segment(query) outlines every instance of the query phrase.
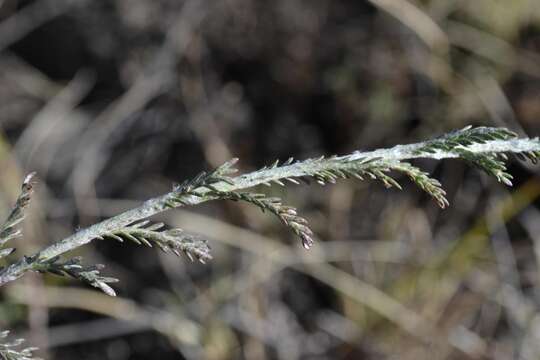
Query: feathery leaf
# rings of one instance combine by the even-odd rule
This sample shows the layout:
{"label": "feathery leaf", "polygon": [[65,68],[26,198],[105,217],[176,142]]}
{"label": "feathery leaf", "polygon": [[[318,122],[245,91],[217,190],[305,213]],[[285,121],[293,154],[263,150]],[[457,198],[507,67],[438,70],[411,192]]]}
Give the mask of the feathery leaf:
{"label": "feathery leaf", "polygon": [[99,264],[88,266],[82,265],[82,257],[75,257],[61,263],[59,256],[45,261],[34,263],[34,270],[43,273],[49,273],[61,276],[69,276],[99,289],[109,296],[116,296],[115,291],[107,284],[119,282],[118,279],[110,277],[104,277],[100,275],[100,271],[105,267],[103,264]]}
{"label": "feathery leaf", "polygon": [[182,252],[192,261],[196,259],[203,263],[212,259],[210,252],[210,248],[206,240],[177,228],[173,229],[164,229],[164,223],[152,223],[149,221],[144,221],[132,224],[116,230],[111,231],[98,237],[101,239],[112,239],[121,242],[128,240],[140,245],[144,245],[151,247],[155,244],[163,251],[167,253],[171,252],[179,256]]}
{"label": "feathery leaf", "polygon": [[299,216],[295,208],[283,204],[280,198],[274,197],[270,198],[263,194],[243,192],[224,192],[216,191],[211,194],[222,200],[245,201],[258,206],[263,212],[268,211],[272,213],[276,216],[298,236],[301,238],[303,247],[309,249],[313,244],[313,231],[309,228],[307,220]]}
{"label": "feathery leaf", "polygon": [[[4,223],[0,228],[0,247],[2,247],[9,241],[21,236],[22,232],[18,227],[19,223],[25,218],[25,208],[29,205],[34,186],[33,181],[35,173],[30,173],[25,178],[21,187],[21,192],[11,212]],[[15,251],[15,249],[7,248],[0,251],[0,258],[4,257]]]}
{"label": "feathery leaf", "polygon": [[17,339],[10,341],[4,340],[9,336],[9,331],[0,331],[0,356],[5,360],[42,360],[33,356],[33,353],[38,349],[35,347],[30,347],[18,349],[24,343],[25,339]]}
{"label": "feathery leaf", "polygon": [[508,140],[517,138],[517,134],[505,128],[481,127],[476,127],[468,126],[460,130],[457,130],[441,136],[432,140],[426,141],[421,147],[416,150],[416,154],[429,153],[433,153],[437,151],[442,151],[451,152],[458,148],[465,148],[474,144],[484,144],[490,141],[499,140]]}

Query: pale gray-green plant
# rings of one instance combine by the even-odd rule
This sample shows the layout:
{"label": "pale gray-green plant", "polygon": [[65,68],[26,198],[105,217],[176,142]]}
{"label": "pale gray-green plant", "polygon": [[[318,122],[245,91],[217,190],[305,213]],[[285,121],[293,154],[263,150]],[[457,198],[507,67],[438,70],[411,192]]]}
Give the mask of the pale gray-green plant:
{"label": "pale gray-green plant", "polygon": [[[278,161],[259,170],[241,175],[236,175],[235,158],[210,172],[203,172],[194,178],[176,186],[167,194],[145,201],[142,205],[84,229],[30,256],[26,256],[0,269],[0,286],[15,280],[30,271],[68,276],[79,280],[97,288],[112,296],[116,294],[109,284],[119,280],[99,275],[103,265],[83,266],[81,257],[69,257],[69,252],[96,239],[124,241],[128,240],[140,245],[155,246],[166,252],[171,252],[177,255],[184,254],[191,260],[197,259],[203,263],[211,259],[210,249],[206,240],[179,229],[166,229],[164,224],[149,222],[146,218],[169,209],[194,205],[213,200],[228,200],[248,202],[274,215],[297,235],[307,250],[314,244],[314,235],[305,219],[299,215],[294,207],[284,205],[281,199],[246,190],[261,185],[267,186],[316,182],[321,185],[348,178],[380,180],[386,187],[401,188],[394,175],[400,173],[406,175],[410,180],[434,199],[441,208],[447,207],[449,203],[440,182],[410,162],[415,159],[423,158],[439,160],[449,158],[462,159],[479,168],[506,185],[511,186],[512,177],[508,172],[505,164],[510,155],[536,163],[540,155],[540,142],[538,138],[518,138],[516,134],[504,128],[478,127],[466,127],[431,140],[407,145],[398,145],[391,148],[364,152],[357,151],[343,156],[322,157],[298,161],[291,158],[282,163]],[[14,253],[15,248],[5,248],[6,243],[21,235],[17,225],[23,220],[33,187],[31,174],[24,180],[21,193],[13,210],[0,230],[0,258]],[[20,341],[0,345],[0,354],[6,359],[31,359],[32,348],[16,351]]]}
{"label": "pale gray-green plant", "polygon": [[21,348],[21,345],[26,341],[23,339],[17,339],[10,341],[4,340],[9,336],[9,331],[2,331],[0,334],[0,355],[3,359],[8,360],[37,360],[37,358],[33,357],[33,352],[38,349],[34,347]]}

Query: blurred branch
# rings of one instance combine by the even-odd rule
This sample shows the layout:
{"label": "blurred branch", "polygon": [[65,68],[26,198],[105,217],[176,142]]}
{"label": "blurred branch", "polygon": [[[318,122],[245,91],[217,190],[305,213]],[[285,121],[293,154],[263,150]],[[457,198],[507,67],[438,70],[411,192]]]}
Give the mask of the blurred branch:
{"label": "blurred branch", "polygon": [[35,116],[18,139],[14,149],[21,161],[25,161],[30,166],[37,166],[41,176],[44,177],[43,171],[47,171],[50,160],[45,157],[48,156],[52,157],[55,155],[50,150],[46,151],[40,151],[47,142],[58,143],[60,139],[73,136],[72,128],[75,124],[72,114],[78,103],[88,94],[95,82],[94,73],[84,70],[77,73],[67,86],[58,91]]}
{"label": "blurred branch", "polygon": [[[204,4],[199,1],[189,0],[184,3],[176,20],[167,30],[164,41],[156,55],[135,79],[127,91],[119,98],[111,104],[92,122],[92,126],[81,139],[77,154],[80,159],[75,165],[72,175],[73,184],[76,195],[76,200],[81,208],[80,198],[87,195],[92,188],[95,180],[104,168],[106,163],[108,147],[106,143],[113,132],[127,119],[138,111],[144,108],[146,104],[160,94],[168,90],[175,81],[175,63],[181,59],[192,40],[193,34],[210,10],[210,5]],[[86,201],[85,207],[96,207],[95,202]]]}
{"label": "blurred branch", "polygon": [[388,13],[416,33],[419,38],[433,51],[437,53],[447,54],[449,50],[449,40],[444,32],[427,14],[411,3],[405,0],[369,0],[372,4]]}
{"label": "blurred branch", "polygon": [[38,27],[70,10],[74,6],[80,6],[87,2],[87,0],[64,0],[60,1],[56,0],[40,0],[24,8],[0,23],[0,52],[19,40]]}
{"label": "blurred branch", "polygon": [[[447,245],[445,250],[440,254],[429,259],[422,270],[407,271],[396,279],[391,287],[390,294],[402,302],[407,302],[411,300],[411,289],[415,289],[414,294],[429,293],[430,300],[440,295],[441,289],[433,287],[433,284],[439,284],[443,281],[448,280],[463,279],[474,270],[475,263],[480,258],[485,256],[489,242],[490,227],[495,228],[507,222],[540,197],[540,181],[533,179],[518,188],[515,192],[501,200],[494,206],[490,210],[486,216],[477,219],[473,226],[459,238]],[[488,218],[492,221],[488,227]],[[378,321],[374,321],[373,325]]]}
{"label": "blurred branch", "polygon": [[493,34],[463,23],[449,20],[446,25],[448,35],[452,45],[468,50],[480,57],[511,68],[514,68],[532,77],[539,78],[540,74],[539,58],[538,54],[518,47]]}
{"label": "blurred branch", "polygon": [[[376,287],[328,263],[330,261],[338,261],[336,257],[328,257],[323,248],[310,255],[292,250],[289,246],[283,245],[266,237],[221,221],[204,216],[184,211],[181,216],[176,218],[177,225],[188,226],[195,228],[202,228],[203,235],[213,238],[230,246],[236,247],[259,257],[258,262],[263,262],[270,267],[264,267],[264,271],[256,271],[258,265],[254,264],[251,268],[243,273],[250,274],[253,278],[250,284],[240,281],[243,288],[262,282],[277,272],[289,267],[299,272],[310,276],[361,304],[371,309],[394,323],[401,329],[418,339],[432,344],[440,339],[445,338],[432,322],[420,314],[407,307]],[[467,345],[454,340],[449,340],[450,345],[470,355],[482,354],[486,349],[486,345],[480,337],[465,328],[460,326],[459,331],[467,333],[470,341]],[[228,289],[224,292],[226,299],[237,294]],[[192,300],[193,304],[200,303],[204,295]]]}
{"label": "blurred branch", "polygon": [[[188,345],[195,345],[200,343],[201,328],[198,324],[180,315],[148,307],[141,306],[131,300],[119,297],[112,297],[94,291],[82,289],[61,287],[44,287],[45,305],[49,307],[79,309],[135,324],[144,325],[153,329],[175,340]],[[8,294],[11,298],[19,302],[31,305],[36,300],[28,295],[31,289],[27,286],[16,285],[9,287]]]}

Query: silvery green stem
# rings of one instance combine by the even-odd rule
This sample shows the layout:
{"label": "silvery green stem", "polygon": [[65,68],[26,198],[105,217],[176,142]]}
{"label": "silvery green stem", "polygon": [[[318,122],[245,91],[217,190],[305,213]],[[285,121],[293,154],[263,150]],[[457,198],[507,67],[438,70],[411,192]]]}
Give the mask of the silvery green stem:
{"label": "silvery green stem", "polygon": [[277,163],[270,167],[235,177],[231,177],[227,180],[211,184],[214,191],[204,186],[195,188],[193,192],[182,194],[174,190],[164,195],[145,201],[142,205],[79,231],[69,237],[51,245],[32,256],[26,257],[0,271],[0,286],[20,277],[29,270],[35,270],[34,264],[52,259],[86,244],[111,232],[169,209],[171,201],[175,200],[175,207],[187,205],[196,205],[211,200],[218,199],[216,192],[230,193],[264,184],[268,185],[274,183],[280,184],[287,180],[294,182],[298,179],[322,176],[328,176],[330,182],[335,179],[327,173],[339,174],[369,170],[375,167],[386,167],[390,169],[401,161],[419,158],[442,159],[463,157],[464,152],[481,156],[495,156],[507,153],[522,153],[535,159],[540,151],[540,143],[539,139],[522,139],[512,138],[511,133],[504,129],[482,128],[467,128],[434,140],[407,145],[398,145],[391,148],[365,152],[358,151],[348,155],[328,158],[311,159],[295,162],[289,161],[279,167]]}

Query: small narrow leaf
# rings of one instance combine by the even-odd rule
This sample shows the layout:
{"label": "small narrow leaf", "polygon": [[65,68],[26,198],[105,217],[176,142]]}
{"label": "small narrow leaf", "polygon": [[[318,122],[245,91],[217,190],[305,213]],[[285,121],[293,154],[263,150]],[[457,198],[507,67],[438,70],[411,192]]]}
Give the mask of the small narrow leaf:
{"label": "small narrow leaf", "polygon": [[225,199],[237,201],[244,201],[252,204],[260,208],[263,212],[268,211],[275,215],[299,237],[301,238],[304,248],[309,249],[313,244],[313,233],[307,225],[307,220],[297,215],[296,209],[282,204],[281,199],[273,197],[268,198],[264,194],[241,192],[216,192],[211,194],[219,199]]}
{"label": "small narrow leaf", "polygon": [[33,352],[39,350],[35,347],[29,347],[18,349],[25,341],[24,339],[17,339],[10,341],[6,340],[9,335],[9,331],[2,331],[0,334],[0,358],[7,360],[42,360],[38,358],[33,356]]}
{"label": "small narrow leaf", "polygon": [[172,252],[178,255],[184,253],[190,259],[196,258],[202,263],[212,259],[207,241],[193,234],[188,233],[181,229],[171,229],[167,230],[163,229],[164,223],[152,223],[145,221],[132,224],[122,228],[101,235],[102,238],[109,238],[120,241],[129,240],[139,245],[143,244],[149,247],[156,244],[163,252]]}
{"label": "small narrow leaf", "polygon": [[100,275],[100,270],[104,269],[104,265],[100,264],[89,266],[82,266],[82,257],[75,257],[63,262],[61,262],[59,257],[55,257],[47,261],[36,262],[33,266],[33,270],[44,273],[46,272],[61,276],[69,276],[99,289],[109,296],[116,296],[115,291],[107,284],[119,282],[118,279],[110,277],[104,277]]}
{"label": "small narrow leaf", "polygon": [[0,246],[2,246],[9,241],[20,236],[22,232],[17,228],[19,224],[25,218],[25,208],[29,205],[34,185],[33,180],[35,176],[35,173],[30,173],[25,178],[21,187],[21,192],[16,202],[14,207],[5,222],[0,228]]}

